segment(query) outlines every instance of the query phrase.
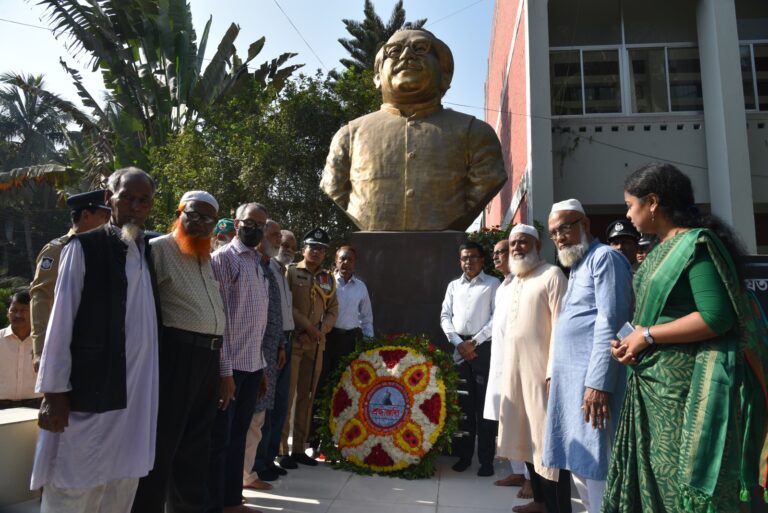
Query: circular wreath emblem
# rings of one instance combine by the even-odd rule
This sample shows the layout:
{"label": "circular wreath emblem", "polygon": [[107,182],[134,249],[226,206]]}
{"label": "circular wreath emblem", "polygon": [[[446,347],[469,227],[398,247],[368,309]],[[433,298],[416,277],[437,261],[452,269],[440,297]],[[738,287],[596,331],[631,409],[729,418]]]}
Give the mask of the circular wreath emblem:
{"label": "circular wreath emblem", "polygon": [[437,454],[449,446],[458,421],[458,404],[455,388],[457,377],[450,356],[432,344],[417,337],[401,335],[382,340],[368,339],[361,343],[354,354],[344,360],[324,391],[321,406],[329,421],[321,428],[321,449],[329,459],[339,461],[337,465],[363,473],[374,472],[405,477],[428,477],[434,473],[434,461]]}

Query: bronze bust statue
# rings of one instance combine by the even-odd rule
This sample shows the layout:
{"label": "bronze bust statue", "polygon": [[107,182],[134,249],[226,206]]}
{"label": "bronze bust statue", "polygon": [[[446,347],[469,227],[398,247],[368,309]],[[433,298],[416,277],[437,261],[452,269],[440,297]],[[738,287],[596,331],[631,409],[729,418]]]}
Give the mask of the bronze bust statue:
{"label": "bronze bust statue", "polygon": [[442,108],[441,98],[449,88],[453,73],[453,59],[450,49],[430,32],[422,29],[404,29],[395,33],[376,55],[374,83],[382,92],[383,104],[380,110],[353,120],[334,135],[320,186],[347,214],[362,231],[410,231],[465,230],[500,189],[507,178],[499,141],[494,131],[488,124],[469,115]]}

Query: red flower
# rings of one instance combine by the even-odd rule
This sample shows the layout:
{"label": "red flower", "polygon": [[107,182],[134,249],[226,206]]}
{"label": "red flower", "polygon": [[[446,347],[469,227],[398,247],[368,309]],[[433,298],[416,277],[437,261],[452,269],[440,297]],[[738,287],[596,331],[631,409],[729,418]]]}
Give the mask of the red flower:
{"label": "red flower", "polygon": [[409,384],[413,387],[414,387],[419,384],[424,377],[425,375],[423,371],[419,369],[418,369],[412,373],[408,380]]}
{"label": "red flower", "polygon": [[425,415],[432,423],[437,425],[439,424],[441,408],[442,402],[439,394],[435,393],[432,397],[424,401],[419,407]]}
{"label": "red flower", "polygon": [[410,429],[406,429],[402,436],[403,440],[411,447],[414,448],[419,445],[419,439]]}
{"label": "red flower", "polygon": [[389,467],[395,464],[393,460],[382,446],[381,444],[378,444],[372,448],[368,456],[364,459],[364,463],[368,465],[382,467]]}
{"label": "red flower", "polygon": [[361,433],[361,429],[358,425],[354,425],[353,427],[348,430],[345,436],[347,440],[351,442],[353,440],[358,437]]}
{"label": "red flower", "polygon": [[427,347],[427,349],[429,353],[433,353],[435,350],[435,345],[431,343],[429,343]]}
{"label": "red flower", "polygon": [[371,379],[371,376],[368,370],[362,367],[361,367],[356,370],[356,375],[359,381],[363,383],[363,384],[367,384]]}
{"label": "red flower", "polygon": [[379,353],[388,368],[393,368],[407,353],[407,351],[403,349],[396,349],[394,350],[383,350],[379,351]]}
{"label": "red flower", "polygon": [[338,417],[340,413],[344,411],[348,407],[352,405],[352,402],[344,388],[340,388],[333,397],[332,408],[332,413],[334,417]]}

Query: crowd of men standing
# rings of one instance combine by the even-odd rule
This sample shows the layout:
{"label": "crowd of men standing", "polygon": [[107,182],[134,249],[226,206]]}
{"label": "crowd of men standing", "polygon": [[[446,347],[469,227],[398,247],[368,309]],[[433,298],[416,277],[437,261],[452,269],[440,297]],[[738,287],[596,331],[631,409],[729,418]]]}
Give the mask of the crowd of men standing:
{"label": "crowd of men standing", "polygon": [[[190,191],[181,196],[171,233],[153,237],[142,231],[154,199],[155,181],[142,170],[126,167],[109,176],[108,189],[71,197],[72,232],[50,243],[40,255],[31,295],[22,293],[13,296],[0,348],[18,368],[10,380],[5,373],[0,407],[40,405],[40,428],[31,486],[43,489],[41,512],[216,512],[253,511],[242,506],[243,487],[261,490],[299,464],[318,465],[306,451],[313,429],[313,403],[316,389],[363,336],[373,336],[373,316],[367,288],[355,275],[356,250],[343,244],[336,253],[334,274],[322,267],[331,240],[319,227],[304,234],[300,262],[294,263],[297,238],[268,217],[267,207],[256,202],[240,205],[233,220],[220,219],[218,201],[205,191]],[[571,512],[571,479],[589,513],[601,511],[619,414],[627,379],[621,364],[637,358],[625,355],[615,338],[633,314],[632,275],[654,241],[642,238],[629,222],[613,222],[606,233],[609,246],[592,237],[589,218],[578,199],[553,204],[548,220],[548,234],[555,245],[560,268],[542,259],[540,231],[521,223],[493,247],[493,262],[504,281],[483,272],[485,250],[471,241],[459,247],[460,276],[448,285],[439,318],[462,382],[460,435],[454,442],[455,472],[469,469],[477,446],[478,476],[493,476],[495,456],[511,461],[511,474],[494,484],[523,486],[518,495],[534,499],[513,512]],[[25,350],[35,355],[26,369],[16,364]],[[20,393],[36,380],[35,392]],[[646,345],[655,343],[645,327]]]}
{"label": "crowd of men standing", "polygon": [[625,381],[619,363],[611,358],[611,342],[622,325],[631,319],[632,293],[632,273],[639,236],[628,223],[613,222],[607,236],[613,248],[591,237],[589,219],[579,201],[574,199],[554,204],[548,220],[549,234],[556,247],[560,264],[571,271],[568,279],[560,268],[542,259],[540,234],[534,227],[520,223],[511,230],[509,239],[498,242],[493,249],[493,264],[504,277],[502,282],[482,271],[485,256],[483,246],[468,241],[459,248],[462,276],[448,284],[441,315],[441,325],[449,342],[455,346],[454,356],[465,392],[460,398],[463,416],[459,426],[462,434],[453,447],[459,459],[452,468],[461,473],[471,465],[476,440],[479,476],[493,475],[493,456],[510,460],[512,473],[494,484],[523,486],[517,496],[534,498],[529,504],[513,507],[513,512],[571,512],[571,478],[588,512],[599,513],[616,425],[612,418],[619,412]]}
{"label": "crowd of men standing", "polygon": [[[39,437],[30,487],[43,489],[41,512],[184,512],[255,511],[242,506],[242,488],[269,489],[271,482],[299,464],[317,465],[304,451],[311,434],[312,401],[324,368],[330,368],[364,336],[374,334],[368,289],[355,275],[355,248],[343,245],[337,253],[336,274],[321,267],[331,240],[323,229],[313,229],[303,237],[302,260],[294,264],[297,237],[269,218],[265,205],[247,202],[238,208],[234,219],[219,219],[219,203],[206,191],[189,191],[180,198],[171,233],[160,236],[143,232],[153,204],[155,184],[150,175],[137,168],[124,168],[110,175],[108,189],[70,197],[73,227],[69,234],[50,243],[41,253],[31,292],[13,295],[1,350],[10,352],[7,361],[19,367],[2,387],[2,407],[39,406]],[[292,427],[292,453],[287,451]],[[293,404],[296,417],[287,419]]]}

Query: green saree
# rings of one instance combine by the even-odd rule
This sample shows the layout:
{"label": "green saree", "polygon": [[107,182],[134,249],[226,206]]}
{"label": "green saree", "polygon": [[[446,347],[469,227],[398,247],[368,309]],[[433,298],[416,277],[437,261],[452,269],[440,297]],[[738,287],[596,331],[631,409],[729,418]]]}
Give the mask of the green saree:
{"label": "green saree", "polygon": [[603,513],[661,512],[727,513],[739,511],[739,500],[748,500],[748,488],[758,483],[765,487],[766,417],[765,376],[766,349],[729,255],[717,237],[708,230],[694,229],[678,235],[654,248],[633,278],[636,297],[634,323],[643,327],[672,321],[675,301],[680,301],[680,279],[698,255],[710,259],[726,291],[738,323],[725,333],[713,339],[697,343],[666,345],[653,348],[638,364],[629,368],[627,388],[620,416],[602,508]]}

